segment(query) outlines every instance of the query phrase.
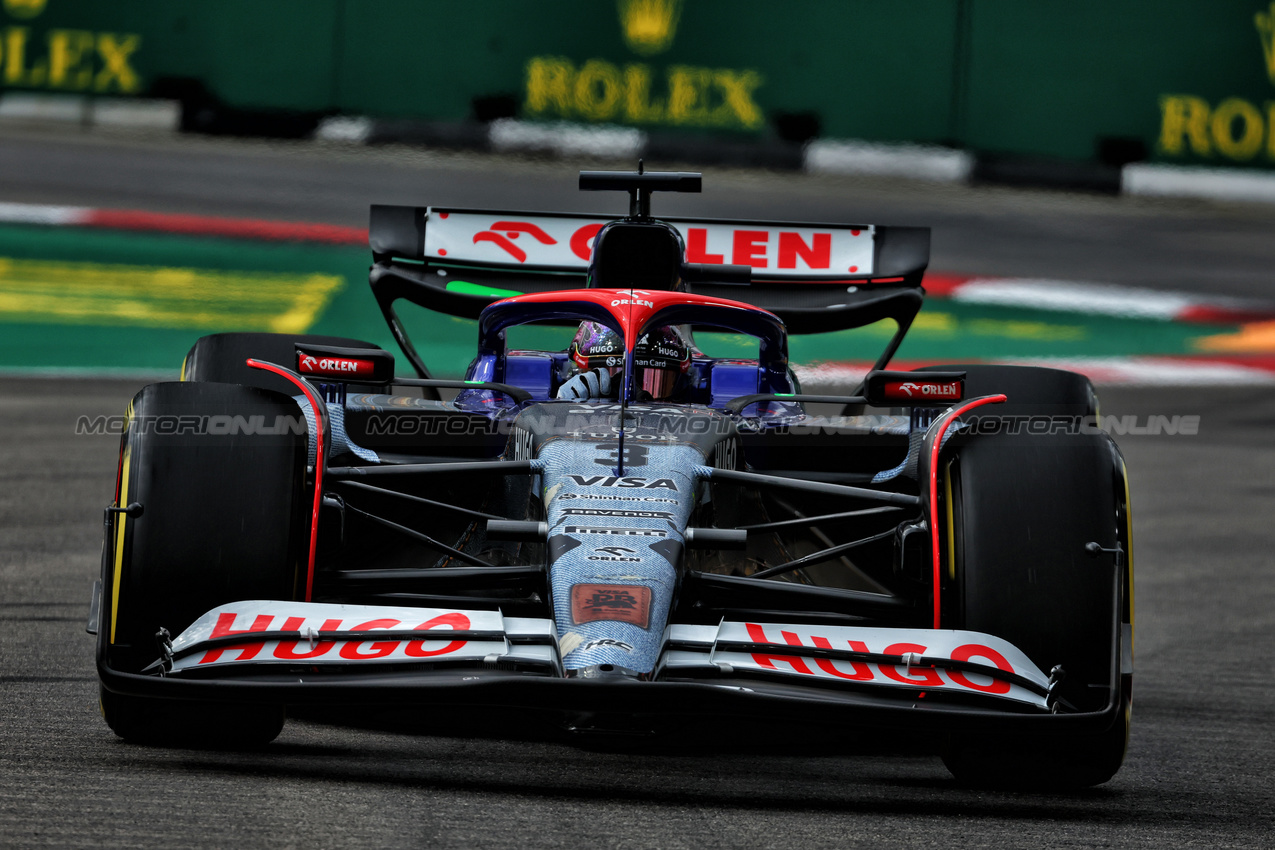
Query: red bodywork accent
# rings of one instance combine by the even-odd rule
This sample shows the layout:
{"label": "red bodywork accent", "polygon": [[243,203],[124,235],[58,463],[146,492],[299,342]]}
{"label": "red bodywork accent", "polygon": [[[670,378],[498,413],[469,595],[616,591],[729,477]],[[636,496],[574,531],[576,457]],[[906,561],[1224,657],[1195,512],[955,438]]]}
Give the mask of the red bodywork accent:
{"label": "red bodywork accent", "polygon": [[939,536],[938,503],[938,461],[944,435],[952,423],[961,415],[975,408],[988,404],[1006,402],[1007,396],[1003,394],[974,399],[955,409],[952,414],[943,419],[934,440],[930,460],[929,501],[933,567],[933,628],[937,629],[941,628],[940,589],[941,569]]}
{"label": "red bodywork accent", "polygon": [[577,289],[521,295],[500,301],[494,304],[591,302],[608,309],[623,332],[627,347],[630,351],[636,343],[636,335],[630,332],[644,326],[648,318],[659,310],[672,305],[698,304],[736,308],[748,312],[767,315],[779,321],[772,313],[755,306],[731,300],[674,291],[652,290]]}
{"label": "red bodywork accent", "polygon": [[246,362],[249,367],[268,371],[280,376],[297,386],[309,401],[315,413],[316,427],[316,450],[314,496],[311,521],[311,530],[308,554],[305,596],[304,601],[311,602],[315,564],[318,527],[322,495],[322,478],[324,470],[324,448],[319,405],[324,402],[317,398],[307,383],[290,372],[275,365],[249,358]]}

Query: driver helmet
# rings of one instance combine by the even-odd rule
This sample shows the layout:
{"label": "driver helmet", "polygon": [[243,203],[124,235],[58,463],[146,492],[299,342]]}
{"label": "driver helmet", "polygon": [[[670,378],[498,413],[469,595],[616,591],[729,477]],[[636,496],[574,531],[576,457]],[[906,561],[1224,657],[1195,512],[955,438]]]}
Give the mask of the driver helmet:
{"label": "driver helmet", "polygon": [[623,341],[619,334],[602,324],[590,320],[581,323],[569,349],[570,358],[580,372],[601,368],[606,368],[612,376],[622,371],[625,351]]}
{"label": "driver helmet", "polygon": [[643,332],[634,347],[634,386],[643,394],[639,397],[660,400],[672,397],[679,385],[681,379],[691,365],[691,345],[676,326],[665,326]]}
{"label": "driver helmet", "polygon": [[[680,329],[674,326],[665,326],[643,332],[634,347],[634,385],[638,392],[638,397],[659,400],[671,398],[678,387],[681,378],[691,366],[692,347]],[[580,372],[605,367],[613,377],[622,371],[624,362],[624,345],[621,336],[600,323],[588,321],[582,323],[569,349],[570,358]]]}

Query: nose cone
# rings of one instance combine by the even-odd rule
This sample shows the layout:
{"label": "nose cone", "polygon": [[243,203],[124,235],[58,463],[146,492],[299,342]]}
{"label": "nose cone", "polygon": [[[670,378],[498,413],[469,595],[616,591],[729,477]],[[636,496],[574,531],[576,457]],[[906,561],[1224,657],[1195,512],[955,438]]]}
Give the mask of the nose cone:
{"label": "nose cone", "polygon": [[626,435],[624,475],[617,475],[618,441],[551,440],[542,446],[539,456],[544,463],[545,498],[547,503],[549,572],[560,651],[567,674],[593,678],[634,676],[654,670],[680,573],[685,532],[694,503],[696,482],[691,471],[704,460],[694,445],[640,442],[635,435]]}

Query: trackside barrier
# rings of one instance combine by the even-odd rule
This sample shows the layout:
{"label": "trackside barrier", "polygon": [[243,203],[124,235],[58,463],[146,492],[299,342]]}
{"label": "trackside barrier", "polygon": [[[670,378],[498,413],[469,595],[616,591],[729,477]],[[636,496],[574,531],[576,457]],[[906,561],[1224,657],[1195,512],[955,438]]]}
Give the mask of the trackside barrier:
{"label": "trackside barrier", "polygon": [[[180,101],[183,129],[306,136],[324,115],[340,114],[450,125],[506,119],[641,129],[651,135],[650,148],[669,156],[695,151],[691,139],[708,135],[802,143],[816,137],[945,146],[979,152],[989,173],[1013,171],[1017,156],[1123,164],[1139,161],[1275,168],[1275,2],[1269,0],[1007,3],[1002,0],[915,0],[904,15],[895,5],[853,0],[777,4],[769,0],[563,0],[515,5],[504,0],[306,0],[100,3],[95,0],[4,0],[0,6],[0,90],[110,98],[148,97]],[[944,172],[969,168],[958,158],[928,166]],[[583,145],[629,144],[613,133]],[[341,130],[348,135],[366,132],[356,120]]]}

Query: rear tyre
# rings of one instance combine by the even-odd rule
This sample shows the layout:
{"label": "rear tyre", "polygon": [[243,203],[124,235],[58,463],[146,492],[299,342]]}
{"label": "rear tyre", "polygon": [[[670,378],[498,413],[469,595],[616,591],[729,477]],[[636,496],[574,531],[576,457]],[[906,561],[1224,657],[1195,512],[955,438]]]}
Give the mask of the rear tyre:
{"label": "rear tyre", "polygon": [[1093,416],[1098,414],[1098,397],[1089,378],[1077,373],[1049,368],[1007,365],[956,364],[924,367],[916,371],[966,371],[965,397],[970,398],[1004,393],[1008,398],[1004,404],[983,407],[969,412],[963,418],[968,419],[990,416]]}
{"label": "rear tyre", "polygon": [[252,358],[295,369],[296,365],[296,345],[300,343],[351,348],[380,349],[375,344],[350,338],[319,335],[294,335],[267,333],[223,333],[200,337],[182,362],[182,381],[233,383],[273,390],[291,396],[298,392],[294,385],[281,376],[247,366],[246,359]]}
{"label": "rear tyre", "polygon": [[1052,436],[998,434],[965,438],[946,474],[951,486],[952,523],[947,531],[954,560],[944,617],[953,627],[996,635],[1016,645],[1046,674],[1060,664],[1066,675],[1058,691],[1062,711],[1100,711],[1115,698],[1120,711],[1112,726],[1100,732],[1026,735],[986,734],[952,736],[943,759],[957,780],[973,785],[1039,789],[1086,787],[1108,781],[1121,767],[1127,742],[1130,698],[1129,677],[1117,675],[1115,695],[1111,688],[1121,623],[1126,620],[1126,574],[1108,553],[1093,557],[1084,550],[1087,543],[1127,550],[1122,462],[1106,434]]}
{"label": "rear tyre", "polygon": [[[109,667],[124,672],[140,672],[159,657],[156,634],[164,627],[174,639],[210,608],[242,599],[297,599],[309,531],[302,502],[305,467],[304,418],[293,399],[264,389],[216,383],[166,383],[147,386],[134,398],[124,438],[119,503],[143,505],[140,517],[119,516],[112,545],[112,573],[105,577],[113,598],[102,635]],[[121,695],[102,689],[102,712],[108,724],[120,737],[139,741],[212,745],[264,743],[277,735],[282,723],[282,706],[211,705]]]}

